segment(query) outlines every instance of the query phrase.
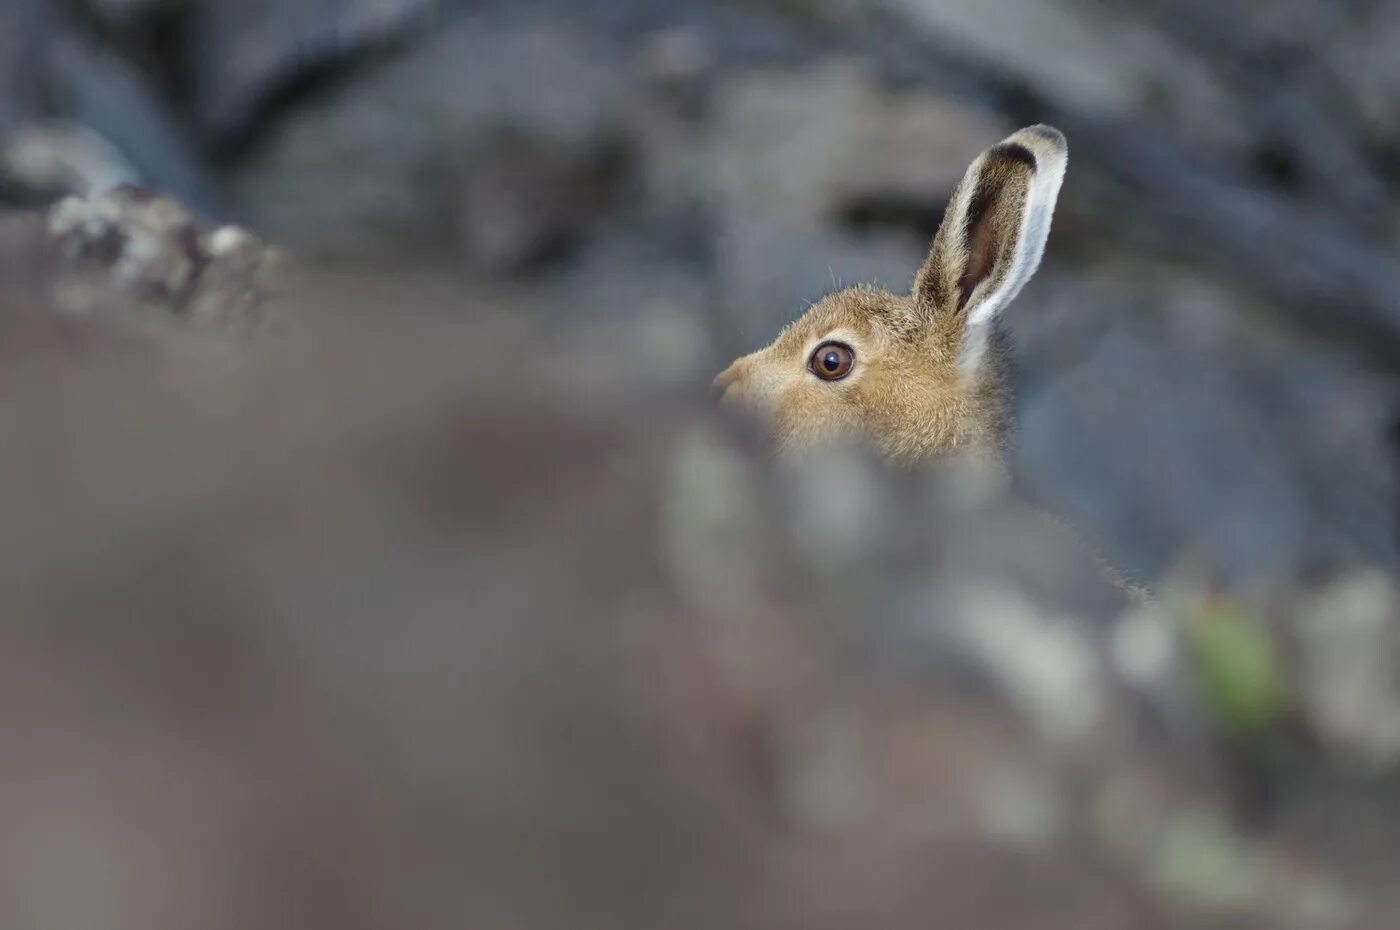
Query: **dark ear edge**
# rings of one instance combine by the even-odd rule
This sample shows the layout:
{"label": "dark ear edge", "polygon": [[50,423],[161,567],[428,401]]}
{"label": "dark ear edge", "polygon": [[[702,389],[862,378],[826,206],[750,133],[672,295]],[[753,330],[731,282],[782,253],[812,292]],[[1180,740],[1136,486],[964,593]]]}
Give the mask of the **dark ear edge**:
{"label": "dark ear edge", "polygon": [[1052,127],[1042,125],[1025,128],[985,151],[969,168],[950,201],[926,262],[915,277],[914,298],[923,309],[932,314],[954,314],[964,318],[968,326],[979,326],[993,319],[1016,295],[1037,269],[1049,234],[1050,222],[1065,172],[1068,150],[1064,135]]}
{"label": "dark ear edge", "polygon": [[967,252],[966,262],[959,279],[956,310],[964,311],[977,286],[1008,267],[1020,234],[1020,221],[1032,178],[1037,168],[1035,156],[1020,143],[1004,142],[988,150],[982,157],[983,163],[967,208],[964,235]]}

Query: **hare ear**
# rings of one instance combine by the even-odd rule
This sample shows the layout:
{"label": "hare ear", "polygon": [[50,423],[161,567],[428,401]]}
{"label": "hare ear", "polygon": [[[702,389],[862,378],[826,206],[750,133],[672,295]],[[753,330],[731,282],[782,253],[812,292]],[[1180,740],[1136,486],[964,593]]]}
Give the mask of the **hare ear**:
{"label": "hare ear", "polygon": [[914,296],[921,310],[936,320],[956,319],[962,324],[954,330],[962,335],[958,358],[964,371],[974,370],[981,360],[993,319],[1017,294],[1035,272],[1043,254],[1067,162],[1067,145],[1064,135],[1050,126],[1039,125],[1020,130],[981,155],[970,167],[950,201],[928,258],[915,279]]}

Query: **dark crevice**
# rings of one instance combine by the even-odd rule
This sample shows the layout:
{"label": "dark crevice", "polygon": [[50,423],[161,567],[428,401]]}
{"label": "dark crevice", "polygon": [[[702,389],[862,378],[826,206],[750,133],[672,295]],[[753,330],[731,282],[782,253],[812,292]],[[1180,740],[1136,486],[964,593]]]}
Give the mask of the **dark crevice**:
{"label": "dark crevice", "polygon": [[206,113],[204,130],[208,137],[212,155],[220,165],[236,162],[255,149],[278,129],[286,115],[295,112],[309,102],[332,96],[346,85],[414,48],[428,34],[445,26],[449,14],[439,13],[374,38],[346,39],[334,37],[300,47],[297,55],[266,75],[261,84],[250,89],[238,106],[224,112]]}
{"label": "dark crevice", "polygon": [[1252,173],[1271,187],[1285,192],[1299,192],[1304,186],[1303,171],[1296,152],[1287,142],[1277,139],[1265,139],[1257,146],[1252,154]]}
{"label": "dark crevice", "polygon": [[892,192],[878,192],[851,198],[840,205],[835,219],[841,228],[867,235],[882,231],[905,231],[925,242],[931,240],[942,221],[946,200],[940,200],[936,203],[911,198],[907,194]]}
{"label": "dark crevice", "polygon": [[268,79],[260,90],[250,95],[245,105],[221,121],[222,125],[210,129],[210,153],[216,165],[226,165],[237,162],[259,146],[280,124],[284,116],[295,111],[304,104],[318,98],[329,97],[350,82],[352,78],[366,66],[366,55],[360,54],[334,58],[303,60]]}

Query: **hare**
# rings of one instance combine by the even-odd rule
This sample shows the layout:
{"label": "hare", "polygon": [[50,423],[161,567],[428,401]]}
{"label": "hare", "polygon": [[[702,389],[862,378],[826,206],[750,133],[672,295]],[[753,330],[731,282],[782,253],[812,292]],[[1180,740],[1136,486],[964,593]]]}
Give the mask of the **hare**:
{"label": "hare", "polygon": [[1020,130],[981,154],[971,165],[950,201],[926,262],[916,273],[911,293],[903,296],[863,285],[826,296],[781,332],[771,345],[735,361],[714,380],[724,402],[756,410],[767,422],[780,453],[788,454],[821,441],[848,436],[864,437],[896,463],[911,464],[962,452],[982,456],[1000,467],[1008,420],[1003,368],[1004,341],[997,317],[1039,267],[1067,163],[1067,142],[1062,133],[1046,124]]}
{"label": "hare", "polygon": [[[956,455],[974,456],[1004,474],[1003,452],[1009,419],[1003,369],[1005,340],[997,319],[1039,267],[1067,164],[1068,148],[1064,134],[1047,124],[1023,128],[981,154],[968,169],[952,197],[925,263],[916,273],[910,295],[898,295],[864,285],[825,297],[789,326],[767,347],[735,361],[713,381],[724,402],[754,409],[766,419],[781,454],[789,456],[822,441],[852,436],[866,438],[893,463],[911,465]],[[1108,579],[1138,605],[1152,604],[1152,596],[1096,553],[1091,553]]]}

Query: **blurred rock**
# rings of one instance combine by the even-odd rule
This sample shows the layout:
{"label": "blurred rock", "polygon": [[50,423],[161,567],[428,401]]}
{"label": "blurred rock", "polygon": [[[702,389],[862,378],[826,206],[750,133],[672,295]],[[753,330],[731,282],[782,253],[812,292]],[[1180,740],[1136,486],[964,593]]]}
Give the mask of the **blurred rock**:
{"label": "blurred rock", "polygon": [[[825,499],[799,495],[775,510],[784,483],[755,448],[709,414],[634,393],[551,388],[531,372],[558,371],[558,359],[533,357],[528,340],[499,339],[479,366],[460,366],[461,329],[406,329],[391,360],[371,337],[325,319],[325,328],[248,368],[164,392],[165,372],[114,372],[97,353],[76,374],[51,367],[4,371],[0,421],[26,425],[27,443],[4,450],[0,585],[29,620],[6,631],[5,732],[18,766],[0,785],[9,879],[0,906],[6,925],[162,926],[294,923],[300,926],[377,926],[379,913],[410,914],[418,926],[547,927],[840,926],[854,917],[892,927],[923,926],[931,913],[1010,930],[1034,912],[1047,927],[1155,925],[1143,896],[1086,857],[1063,859],[1044,849],[1034,802],[1010,768],[1026,755],[998,698],[957,684],[900,698],[861,643],[881,640],[882,615],[844,616],[841,580],[788,559],[796,517]],[[818,723],[867,715],[880,726],[868,736],[890,747],[870,777],[906,786],[894,815],[931,805],[957,813],[935,785],[962,785],[979,813],[950,834],[928,818],[901,838],[873,836],[854,822],[815,837],[793,818],[764,759],[778,760],[783,782],[844,751],[846,735]],[[700,427],[739,470],[709,469],[710,501],[732,500],[734,474],[746,473],[764,492],[743,535],[763,580],[724,604],[676,583],[691,555],[656,546],[674,466],[695,463],[684,439]],[[862,543],[872,579],[892,568],[885,556],[907,539],[881,506]],[[508,408],[486,398],[503,375],[515,382]],[[853,855],[881,869],[851,869]]]}
{"label": "blurred rock", "polygon": [[1013,457],[1016,472],[1032,494],[1079,526],[1090,528],[1095,542],[1137,578],[1162,578],[1181,560],[1204,559],[1232,584],[1245,584],[1328,561],[1363,562],[1393,570],[1399,559],[1387,515],[1396,492],[1383,431],[1392,395],[1388,379],[1371,376],[1268,328],[1245,325],[1236,315],[1242,298],[1191,278],[1177,268],[1105,263],[1062,277],[1049,267],[1008,313],[1017,350],[1017,434]]}
{"label": "blurred rock", "polygon": [[602,51],[581,36],[540,24],[507,26],[471,19],[448,28],[404,57],[353,83],[346,91],[304,112],[239,173],[235,187],[250,223],[298,251],[383,263],[406,258],[463,261],[506,272],[565,245],[613,201],[627,174],[626,140],[619,136],[621,97],[625,84]]}
{"label": "blurred rock", "polygon": [[286,89],[344,63],[358,54],[383,49],[406,33],[438,5],[435,0],[316,0],[287,3],[276,0],[192,0],[190,13],[192,44],[188,52],[195,74],[195,103],[202,129],[224,139],[258,130],[257,121]]}
{"label": "blurred rock", "polygon": [[195,0],[83,0],[85,6],[110,27],[125,28],[137,23],[159,17],[166,17],[186,14],[195,4]]}
{"label": "blurred rock", "polygon": [[1017,0],[992,0],[972,5],[949,0],[890,0],[882,5],[903,17],[914,28],[924,29],[950,52],[980,59],[992,70],[1015,76],[1055,105],[1103,119],[1134,117],[1169,121],[1206,141],[1230,140],[1238,130],[1228,89],[1199,61],[1179,49],[1138,11],[1124,14],[1097,0],[1056,0],[1028,5]]}
{"label": "blurred rock", "polygon": [[40,115],[42,90],[37,73],[42,0],[12,0],[0,7],[0,137]]}
{"label": "blurred rock", "polygon": [[278,255],[247,231],[231,226],[216,227],[198,218],[175,201],[143,189],[125,186],[92,199],[67,198],[51,209],[48,220],[49,231],[62,255],[80,267],[95,268],[119,292],[135,298],[158,311],[199,322],[239,328],[256,325],[275,291],[281,263]]}
{"label": "blurred rock", "polygon": [[622,141],[590,140],[578,146],[516,130],[507,125],[496,130],[486,129],[479,138],[465,143],[454,154],[460,161],[448,170],[461,181],[458,196],[460,226],[457,235],[465,265],[500,274],[515,274],[532,271],[573,252],[627,183],[630,157]]}
{"label": "blurred rock", "polygon": [[1372,4],[1366,9],[1354,12],[1339,29],[1335,45],[1348,49],[1346,54],[1336,56],[1334,65],[1366,122],[1367,128],[1393,152],[1400,149],[1400,80],[1400,13],[1390,4]]}
{"label": "blurred rock", "polygon": [[1004,122],[931,93],[890,93],[858,62],[834,62],[794,73],[749,74],[730,79],[719,90],[705,183],[714,193],[719,250],[717,271],[732,321],[752,347],[760,345],[810,301],[842,282],[878,281],[894,289],[906,288],[924,257],[948,197],[972,160],[989,142],[1006,135]]}
{"label": "blurred rock", "polygon": [[221,214],[223,206],[220,185],[211,166],[197,148],[195,136],[165,100],[157,83],[134,62],[90,33],[62,8],[52,8],[35,40],[42,51],[39,80],[44,91],[47,117],[85,126],[107,141],[139,174],[139,182],[169,194],[212,216]]}
{"label": "blurred rock", "polygon": [[66,196],[93,197],[118,186],[137,183],[137,172],[114,147],[95,133],[80,125],[48,125],[30,124],[0,139],[0,200],[23,206],[45,206]]}
{"label": "blurred rock", "polygon": [[1400,596],[1391,577],[1375,572],[1343,574],[1276,605],[1293,645],[1303,711],[1311,728],[1332,753],[1365,771],[1393,772],[1400,768]]}
{"label": "blurred rock", "polygon": [[986,147],[985,139],[1003,137],[1012,127],[992,113],[980,113],[935,94],[921,92],[894,93],[881,87],[875,75],[858,62],[832,61],[806,71],[743,75],[728,82],[722,93],[715,132],[714,170],[732,198],[757,198],[756,209],[792,225],[836,225],[861,201],[879,196],[911,213],[921,210],[937,215],[970,163]]}

